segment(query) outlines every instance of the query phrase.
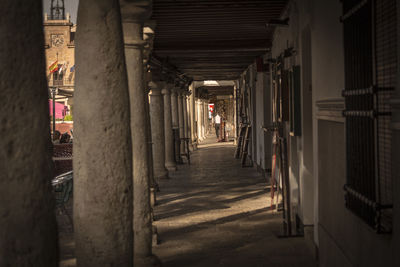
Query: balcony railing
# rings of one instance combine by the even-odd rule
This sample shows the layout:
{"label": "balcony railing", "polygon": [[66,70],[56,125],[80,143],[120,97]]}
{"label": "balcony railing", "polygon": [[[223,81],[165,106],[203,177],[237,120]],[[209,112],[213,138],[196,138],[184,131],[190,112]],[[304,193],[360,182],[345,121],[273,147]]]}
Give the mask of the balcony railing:
{"label": "balcony railing", "polygon": [[66,87],[74,87],[74,79],[69,79],[53,80],[53,79],[48,82],[49,86]]}

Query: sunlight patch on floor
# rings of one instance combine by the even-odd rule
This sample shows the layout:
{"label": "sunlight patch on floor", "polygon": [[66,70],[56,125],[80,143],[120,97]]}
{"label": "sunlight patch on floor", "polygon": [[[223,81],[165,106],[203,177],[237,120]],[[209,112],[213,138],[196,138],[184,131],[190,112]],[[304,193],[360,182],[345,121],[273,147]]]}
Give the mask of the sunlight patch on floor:
{"label": "sunlight patch on floor", "polygon": [[233,141],[231,142],[226,142],[212,143],[200,144],[196,147],[200,148],[204,148],[217,147],[232,146],[234,145]]}

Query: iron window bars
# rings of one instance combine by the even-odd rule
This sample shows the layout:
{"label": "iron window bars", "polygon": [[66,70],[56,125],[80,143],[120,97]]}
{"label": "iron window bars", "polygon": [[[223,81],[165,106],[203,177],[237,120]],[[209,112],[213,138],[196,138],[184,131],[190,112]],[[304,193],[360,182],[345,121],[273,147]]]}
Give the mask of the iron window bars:
{"label": "iron window bars", "polygon": [[392,229],[392,185],[391,162],[391,132],[390,127],[391,113],[389,100],[396,84],[397,61],[396,38],[396,0],[343,0],[343,15],[340,19],[343,23],[345,63],[345,88],[342,93],[345,98],[345,109],[343,113],[346,119],[346,169],[347,182],[344,187],[346,207],[362,219],[379,233],[390,233]]}

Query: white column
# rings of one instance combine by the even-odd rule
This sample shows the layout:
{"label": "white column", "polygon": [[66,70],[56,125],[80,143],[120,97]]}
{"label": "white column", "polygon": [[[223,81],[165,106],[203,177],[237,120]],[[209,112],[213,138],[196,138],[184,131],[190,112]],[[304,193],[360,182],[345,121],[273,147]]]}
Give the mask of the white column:
{"label": "white column", "polygon": [[[2,10],[0,28],[0,90],[0,134],[0,171],[0,266],[38,266],[49,267],[58,265],[57,236],[57,230],[54,209],[54,201],[51,191],[51,151],[48,96],[45,73],[44,41],[41,10],[41,1],[32,1],[25,5],[24,1],[2,0],[0,6]],[[16,23],[16,14],[25,14],[23,23]]]}
{"label": "white column", "polygon": [[[120,12],[117,0],[89,0],[80,2],[78,13],[78,22],[80,26],[76,36],[76,65],[79,70],[76,74],[74,136],[74,203],[75,253],[78,266],[132,266],[133,254],[132,223],[132,164],[131,145],[129,122],[129,108],[128,87],[126,74]],[[104,21],[105,16],[110,19]]]}

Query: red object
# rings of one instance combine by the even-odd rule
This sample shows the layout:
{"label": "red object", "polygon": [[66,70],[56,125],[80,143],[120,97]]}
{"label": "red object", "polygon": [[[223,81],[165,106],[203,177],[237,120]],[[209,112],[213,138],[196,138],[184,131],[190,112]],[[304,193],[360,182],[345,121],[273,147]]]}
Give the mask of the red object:
{"label": "red object", "polygon": [[214,110],[214,104],[208,104],[209,111],[212,113]]}

